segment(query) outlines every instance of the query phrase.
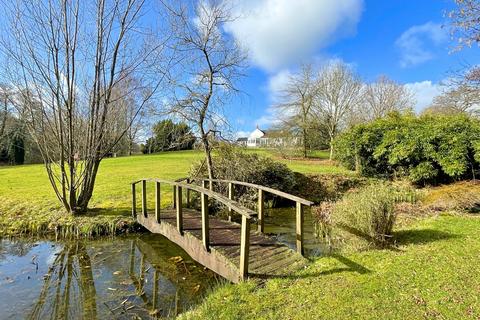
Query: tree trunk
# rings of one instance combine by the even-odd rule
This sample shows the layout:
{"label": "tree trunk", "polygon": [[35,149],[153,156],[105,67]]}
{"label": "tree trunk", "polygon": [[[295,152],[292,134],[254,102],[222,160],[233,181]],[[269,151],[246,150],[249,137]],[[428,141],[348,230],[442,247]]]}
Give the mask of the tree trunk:
{"label": "tree trunk", "polygon": [[[202,137],[202,141],[204,145],[204,149],[205,153],[207,166],[208,176],[209,179],[214,179],[213,166],[213,162],[211,152],[211,148],[208,140],[208,136],[205,134],[203,134]],[[212,189],[212,183],[209,183],[210,189]]]}
{"label": "tree trunk", "polygon": [[334,150],[333,144],[334,138],[332,134],[330,137],[330,154],[329,159],[332,160],[333,160]]}
{"label": "tree trunk", "polygon": [[306,158],[307,158],[307,133],[305,129],[303,129],[303,157]]}

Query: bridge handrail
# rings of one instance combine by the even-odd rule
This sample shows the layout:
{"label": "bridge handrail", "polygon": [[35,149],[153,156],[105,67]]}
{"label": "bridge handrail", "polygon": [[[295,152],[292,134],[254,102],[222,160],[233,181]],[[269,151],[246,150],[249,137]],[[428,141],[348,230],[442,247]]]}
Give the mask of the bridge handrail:
{"label": "bridge handrail", "polygon": [[132,200],[132,216],[137,219],[136,206],[136,184],[142,182],[142,215],[148,219],[146,182],[155,182],[155,219],[157,223],[161,223],[160,196],[161,196],[160,187],[161,184],[168,184],[173,186],[173,205],[176,210],[176,223],[178,232],[183,236],[183,206],[182,199],[183,189],[186,189],[187,203],[188,207],[190,200],[189,191],[195,191],[200,193],[201,199],[201,218],[202,240],[205,250],[209,251],[210,243],[208,198],[210,197],[221,203],[225,204],[231,210],[235,211],[241,215],[240,263],[240,275],[243,280],[248,275],[248,269],[250,238],[250,219],[258,214],[252,210],[241,206],[231,198],[226,197],[205,187],[205,183],[202,187],[188,183],[190,180],[187,179],[187,183],[182,183],[185,179],[181,179],[174,181],[156,178],[145,178],[131,182]]}
{"label": "bridge handrail", "polygon": [[221,203],[230,208],[239,214],[248,218],[249,219],[253,218],[257,216],[257,212],[239,205],[238,206],[238,202],[228,198],[219,193],[213,191],[209,189],[187,183],[179,182],[185,180],[185,178],[180,179],[173,181],[164,179],[154,178],[146,178],[131,182],[131,184],[135,184],[139,183],[143,181],[165,183],[170,185],[179,187],[183,188],[197,192],[202,193],[216,200]]}
{"label": "bridge handrail", "polygon": [[[202,180],[215,182],[222,183],[230,183],[258,189],[258,190],[262,190],[267,192],[302,204],[308,206],[313,206],[314,202],[305,199],[285,192],[268,187],[256,184],[241,181],[231,180],[216,179],[200,178],[188,178],[191,180]],[[182,179],[185,180],[186,178]]]}

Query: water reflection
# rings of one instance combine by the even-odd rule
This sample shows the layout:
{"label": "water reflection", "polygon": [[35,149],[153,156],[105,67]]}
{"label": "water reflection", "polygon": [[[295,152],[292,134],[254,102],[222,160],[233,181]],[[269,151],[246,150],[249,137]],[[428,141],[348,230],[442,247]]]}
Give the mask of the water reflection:
{"label": "water reflection", "polygon": [[144,319],[174,316],[199,302],[204,293],[217,283],[217,277],[193,261],[181,250],[163,237],[152,235],[147,235],[136,238],[118,239],[107,241],[83,241],[63,243],[16,241],[0,240],[0,311],[0,319],[26,318],[31,319],[101,319],[108,318],[125,319],[140,318]]}

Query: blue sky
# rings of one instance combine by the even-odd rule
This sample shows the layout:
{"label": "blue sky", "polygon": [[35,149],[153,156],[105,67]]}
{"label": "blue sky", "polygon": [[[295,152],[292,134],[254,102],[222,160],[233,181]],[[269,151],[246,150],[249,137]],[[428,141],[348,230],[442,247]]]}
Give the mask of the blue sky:
{"label": "blue sky", "polygon": [[250,132],[257,124],[264,128],[268,128],[275,116],[271,106],[277,90],[302,62],[325,63],[333,59],[341,60],[352,66],[364,81],[373,81],[378,76],[383,74],[405,85],[416,94],[417,101],[416,110],[423,109],[440,90],[439,82],[447,77],[451,71],[457,70],[466,64],[477,64],[479,49],[475,48],[452,52],[455,44],[450,37],[445,12],[455,7],[452,0],[297,0],[243,0],[236,8],[242,17],[225,29],[246,46],[249,52],[250,66],[247,75],[240,83],[243,94],[232,102],[225,111],[234,132]]}

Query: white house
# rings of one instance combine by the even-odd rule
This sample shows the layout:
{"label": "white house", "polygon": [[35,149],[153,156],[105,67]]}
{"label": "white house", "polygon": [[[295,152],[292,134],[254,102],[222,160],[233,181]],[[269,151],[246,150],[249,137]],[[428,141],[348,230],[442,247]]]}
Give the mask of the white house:
{"label": "white house", "polygon": [[297,138],[293,137],[286,137],[282,131],[270,130],[266,131],[262,130],[257,126],[255,130],[251,132],[248,137],[239,137],[237,140],[237,144],[251,148],[260,147],[268,148],[269,147],[280,147],[289,145],[290,146],[298,144]]}

